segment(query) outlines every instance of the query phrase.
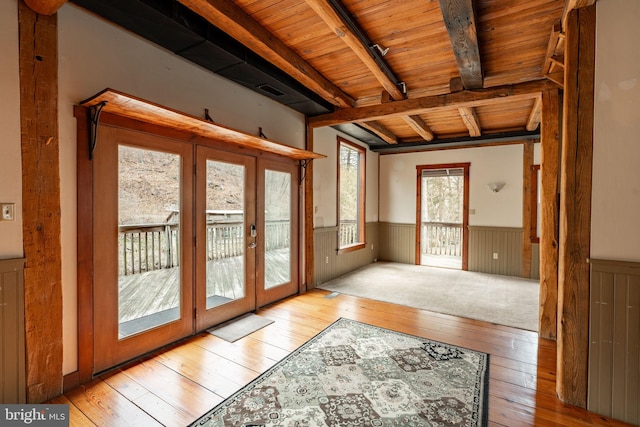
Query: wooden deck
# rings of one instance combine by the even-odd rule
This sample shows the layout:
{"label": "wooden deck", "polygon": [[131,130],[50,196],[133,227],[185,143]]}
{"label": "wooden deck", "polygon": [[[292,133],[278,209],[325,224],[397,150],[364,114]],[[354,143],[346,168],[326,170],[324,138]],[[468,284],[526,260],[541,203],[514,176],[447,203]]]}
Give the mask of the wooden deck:
{"label": "wooden deck", "polygon": [[[119,277],[119,287],[120,305],[119,322],[126,322],[179,307],[179,267],[175,267]],[[244,276],[242,257],[232,257],[208,262],[207,295],[214,295],[227,299],[234,299],[242,296],[244,291],[241,281],[236,278]],[[265,282],[269,284],[282,283],[289,280],[289,249],[278,249],[265,252],[266,262],[270,267],[265,272]]]}
{"label": "wooden deck", "polygon": [[533,332],[344,295],[327,298],[329,291],[314,290],[276,303],[259,310],[258,314],[276,322],[234,343],[230,343],[207,333],[201,333],[181,343],[153,354],[134,364],[103,375],[54,399],[50,402],[70,405],[70,426],[76,426],[182,426],[187,425],[287,355],[337,319],[343,317],[480,351],[490,353],[489,426],[628,426],[562,403],[556,398],[556,342],[541,339]]}
{"label": "wooden deck", "polygon": [[455,269],[462,269],[462,257],[460,256],[437,255],[421,254],[421,265],[436,267],[448,268]]}

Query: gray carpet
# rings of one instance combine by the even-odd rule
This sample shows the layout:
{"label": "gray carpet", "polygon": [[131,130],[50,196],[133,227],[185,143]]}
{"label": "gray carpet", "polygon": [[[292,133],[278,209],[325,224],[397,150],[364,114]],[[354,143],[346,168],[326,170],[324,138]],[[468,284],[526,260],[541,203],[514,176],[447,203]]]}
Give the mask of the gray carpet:
{"label": "gray carpet", "polygon": [[399,304],[440,313],[475,319],[538,332],[539,281],[535,280],[440,268],[385,262],[378,262],[366,266],[333,280],[317,285],[318,288],[350,295]]}
{"label": "gray carpet", "polygon": [[234,342],[274,322],[273,320],[256,315],[252,313],[249,313],[223,324],[207,330],[210,333],[229,342]]}

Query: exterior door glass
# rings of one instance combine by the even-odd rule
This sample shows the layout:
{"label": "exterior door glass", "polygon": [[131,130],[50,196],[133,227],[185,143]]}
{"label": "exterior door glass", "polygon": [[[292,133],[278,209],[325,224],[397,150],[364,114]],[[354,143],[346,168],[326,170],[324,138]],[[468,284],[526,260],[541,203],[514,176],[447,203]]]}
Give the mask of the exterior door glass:
{"label": "exterior door glass", "polygon": [[245,297],[245,209],[244,203],[245,197],[245,169],[244,165],[211,160],[206,160],[206,167],[206,275],[206,310]]}
{"label": "exterior door glass", "polygon": [[176,320],[180,319],[180,246],[180,213],[181,155],[147,149],[118,145],[118,254],[114,254],[118,260],[118,337],[122,339]]}
{"label": "exterior door glass", "polygon": [[265,289],[269,289],[291,281],[291,180],[291,173],[265,169],[265,183],[264,196],[265,200],[264,225],[265,258],[264,285]]}
{"label": "exterior door glass", "polygon": [[421,216],[421,265],[462,269],[463,231],[464,176],[462,169],[444,169],[442,170],[427,170],[423,172],[421,183],[422,187]]}

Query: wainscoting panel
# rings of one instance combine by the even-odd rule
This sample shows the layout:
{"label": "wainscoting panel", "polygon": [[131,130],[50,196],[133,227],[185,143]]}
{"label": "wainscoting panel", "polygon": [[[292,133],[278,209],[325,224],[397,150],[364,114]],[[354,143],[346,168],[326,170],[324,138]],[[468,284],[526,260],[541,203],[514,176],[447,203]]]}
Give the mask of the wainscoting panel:
{"label": "wainscoting panel", "polygon": [[640,263],[597,260],[590,260],[591,273],[590,286],[590,309],[588,395],[588,410],[635,425],[640,425],[640,267]]}
{"label": "wainscoting panel", "polygon": [[[468,270],[478,272],[511,276],[521,276],[522,272],[522,228],[517,228],[469,226],[469,251]],[[497,259],[494,259],[494,254],[497,254]]]}
{"label": "wainscoting panel", "polygon": [[24,307],[24,287],[23,272],[25,259],[11,259],[7,260],[0,260],[0,375],[0,403],[8,404],[26,403],[25,342]]}
{"label": "wainscoting panel", "polygon": [[539,243],[532,243],[532,248],[531,271],[531,279],[540,279],[540,262],[539,247]]}
{"label": "wainscoting panel", "polygon": [[411,264],[415,264],[416,260],[416,224],[403,224],[380,222],[380,259],[386,261]]}
{"label": "wainscoting panel", "polygon": [[315,269],[314,286],[330,280],[373,262],[379,258],[380,245],[378,223],[366,223],[366,239],[367,243],[365,248],[355,251],[345,253],[337,255],[337,237],[338,227],[333,227],[315,228],[314,233]]}

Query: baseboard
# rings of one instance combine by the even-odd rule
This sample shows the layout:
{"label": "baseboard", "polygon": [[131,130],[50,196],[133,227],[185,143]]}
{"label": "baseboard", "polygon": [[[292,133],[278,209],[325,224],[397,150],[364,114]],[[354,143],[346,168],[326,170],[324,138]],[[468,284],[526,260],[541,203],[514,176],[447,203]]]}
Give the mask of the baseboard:
{"label": "baseboard", "polygon": [[65,393],[72,389],[76,388],[80,385],[79,376],[79,371],[75,371],[63,376],[63,393]]}

